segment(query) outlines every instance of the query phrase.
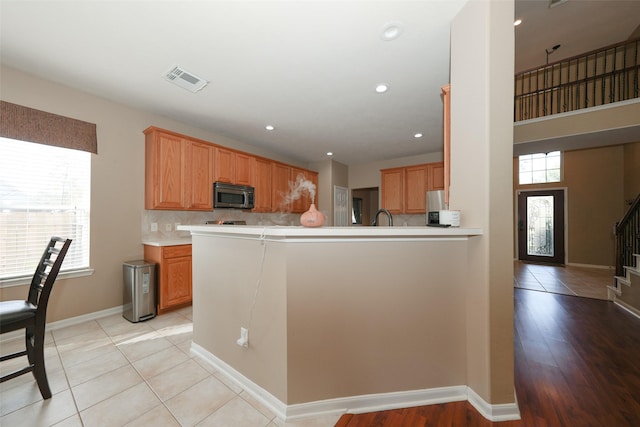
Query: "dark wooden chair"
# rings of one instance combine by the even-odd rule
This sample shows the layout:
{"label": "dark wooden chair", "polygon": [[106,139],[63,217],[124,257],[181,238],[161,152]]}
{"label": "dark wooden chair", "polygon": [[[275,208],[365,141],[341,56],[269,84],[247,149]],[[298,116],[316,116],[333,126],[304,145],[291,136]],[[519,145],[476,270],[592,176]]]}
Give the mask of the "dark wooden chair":
{"label": "dark wooden chair", "polygon": [[0,301],[0,334],[17,330],[25,329],[25,350],[1,356],[0,362],[27,355],[28,366],[0,377],[0,383],[32,371],[44,400],[52,397],[46,374],[44,355],[44,342],[47,306],[50,294],[64,258],[71,243],[71,239],[52,237],[43,254],[32,279],[27,300]]}

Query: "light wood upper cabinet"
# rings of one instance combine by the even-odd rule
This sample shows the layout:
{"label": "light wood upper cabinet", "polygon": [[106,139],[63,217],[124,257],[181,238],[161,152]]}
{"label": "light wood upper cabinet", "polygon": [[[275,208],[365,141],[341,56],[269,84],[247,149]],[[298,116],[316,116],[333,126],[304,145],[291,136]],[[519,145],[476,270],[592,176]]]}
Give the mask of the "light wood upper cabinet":
{"label": "light wood upper cabinet", "polygon": [[240,185],[253,186],[254,180],[252,172],[252,168],[254,157],[244,153],[236,152],[235,157],[235,176],[234,183]]}
{"label": "light wood upper cabinet", "polygon": [[213,207],[212,185],[213,181],[213,171],[215,148],[209,144],[192,141],[187,141],[187,182],[189,199],[186,207],[189,209],[200,210],[211,210]]}
{"label": "light wood upper cabinet", "polygon": [[253,212],[271,212],[272,200],[272,161],[260,158],[253,158],[254,180],[254,186],[255,190],[254,199],[254,207]]}
{"label": "light wood upper cabinet", "polygon": [[[217,181],[255,187],[254,212],[293,212],[300,213],[306,211],[310,204],[309,194],[304,193],[302,199],[295,204],[285,202],[284,197],[290,193],[289,182],[301,173],[317,187],[318,179],[317,172],[305,170],[204,141],[161,129],[152,126],[145,130],[145,209],[190,210],[213,210],[213,183]],[[317,188],[314,202],[317,206]]]}
{"label": "light wood upper cabinet", "polygon": [[272,162],[272,195],[271,212],[291,212],[293,207],[291,203],[289,202],[288,197],[290,191],[289,186],[289,182],[291,178],[291,167],[282,163]]}
{"label": "light wood upper cabinet", "polygon": [[390,211],[388,212],[400,214],[404,212],[404,194],[405,168],[395,168],[389,169],[381,170],[381,189],[382,207]]}
{"label": "light wood upper cabinet", "polygon": [[410,214],[417,213],[425,213],[426,207],[427,174],[428,169],[427,165],[418,165],[405,168],[404,202],[404,213]]}
{"label": "light wood upper cabinet", "polygon": [[[303,176],[305,184],[300,189],[299,197],[293,201],[292,210],[293,213],[302,213],[308,210],[311,204],[314,203],[317,205],[317,196],[318,174],[314,172],[293,167],[291,169],[291,175],[290,180],[297,184],[299,175]],[[310,183],[314,185],[316,190],[313,195],[313,201],[305,183]]]}
{"label": "light wood upper cabinet", "polygon": [[234,183],[235,177],[235,172],[236,152],[232,150],[219,147],[215,147],[215,163],[214,182]]}
{"label": "light wood upper cabinet", "polygon": [[146,129],[145,134],[145,209],[182,209],[186,207],[186,200],[187,190],[185,165],[187,153],[185,141],[180,137],[167,133]]}
{"label": "light wood upper cabinet", "polygon": [[428,164],[428,173],[427,190],[444,190],[446,177],[445,172],[445,164],[442,162],[438,163]]}
{"label": "light wood upper cabinet", "polygon": [[381,187],[382,207],[388,210],[393,214],[421,214],[426,212],[426,191],[435,190],[440,190],[444,188],[444,166],[442,162],[425,164],[381,170]]}
{"label": "light wood upper cabinet", "polygon": [[216,147],[215,167],[214,182],[223,182],[233,184],[249,186],[253,184],[252,167],[252,161],[253,157],[245,153],[221,147]]}

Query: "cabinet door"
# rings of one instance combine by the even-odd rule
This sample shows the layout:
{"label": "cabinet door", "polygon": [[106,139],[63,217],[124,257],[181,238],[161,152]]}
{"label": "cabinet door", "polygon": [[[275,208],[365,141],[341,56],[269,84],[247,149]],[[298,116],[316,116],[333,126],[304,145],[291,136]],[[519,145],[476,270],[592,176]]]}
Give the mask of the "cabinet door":
{"label": "cabinet door", "polygon": [[254,184],[254,180],[252,176],[252,163],[253,157],[244,153],[236,152],[235,155],[235,176],[234,183],[240,185],[244,185],[251,186]]}
{"label": "cabinet door", "polygon": [[289,195],[290,191],[289,187],[289,183],[291,175],[291,167],[283,164],[274,162],[272,165],[272,195],[271,212],[291,212],[292,208],[292,204],[289,200]]}
{"label": "cabinet door", "polygon": [[160,308],[165,309],[172,306],[190,302],[192,298],[191,281],[192,283],[192,274],[191,267],[192,261],[191,256],[180,256],[182,257],[168,258],[165,259],[162,266],[163,282],[164,287],[161,289]]}
{"label": "cabinet door", "polygon": [[437,163],[429,164],[428,177],[428,190],[441,190],[445,189],[445,166],[443,162]]}
{"label": "cabinet door", "polygon": [[394,168],[394,169],[381,170],[381,189],[382,207],[388,210],[392,213],[400,214],[403,213],[404,179],[404,168]]}
{"label": "cabinet door", "polygon": [[236,154],[234,151],[218,147],[216,147],[214,181],[217,182],[234,183],[235,177],[235,158]]}
{"label": "cabinet door", "polygon": [[185,305],[191,302],[192,294],[191,245],[180,245],[163,247],[144,245],[144,260],[158,264],[158,286],[157,290],[158,310],[158,315],[173,308]]}
{"label": "cabinet door", "polygon": [[145,186],[146,186],[145,209],[182,209],[186,206],[185,199],[186,188],[185,181],[186,148],[183,140],[176,136],[156,131],[146,134]]}
{"label": "cabinet door", "polygon": [[253,162],[254,166],[254,175],[255,179],[254,182],[255,192],[254,207],[253,212],[271,212],[272,194],[272,162],[268,160],[259,158],[255,158]]}
{"label": "cabinet door", "polygon": [[[316,203],[317,197],[317,173],[297,168],[291,167],[291,180],[301,187],[297,189],[298,197],[293,201],[292,210],[293,213],[302,213],[308,210],[312,202],[312,195],[313,197],[313,203]],[[299,181],[299,177],[303,178]],[[313,194],[310,193],[311,190]]]}
{"label": "cabinet door", "polygon": [[208,144],[193,141],[189,141],[187,145],[188,149],[188,165],[187,170],[189,190],[189,202],[187,208],[191,209],[206,210],[211,210],[213,207],[212,185],[213,181],[213,167],[215,150],[213,146]]}
{"label": "cabinet door", "polygon": [[426,194],[428,177],[427,172],[428,168],[427,165],[417,165],[415,166],[405,167],[404,212],[408,214],[426,213]]}
{"label": "cabinet door", "polygon": [[192,300],[192,245],[177,245],[175,246],[167,246],[162,248],[162,258],[160,264],[160,284],[159,307],[161,310],[188,303]]}

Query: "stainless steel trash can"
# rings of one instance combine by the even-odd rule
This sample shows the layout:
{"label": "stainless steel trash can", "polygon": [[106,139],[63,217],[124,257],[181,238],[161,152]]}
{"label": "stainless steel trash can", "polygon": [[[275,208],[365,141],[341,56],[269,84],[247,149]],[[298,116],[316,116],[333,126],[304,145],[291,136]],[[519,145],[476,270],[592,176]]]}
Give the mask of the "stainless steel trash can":
{"label": "stainless steel trash can", "polygon": [[123,317],[128,320],[134,323],[150,319],[156,316],[156,265],[142,260],[136,260],[134,261],[128,261],[123,264],[123,281],[124,285],[123,294]]}

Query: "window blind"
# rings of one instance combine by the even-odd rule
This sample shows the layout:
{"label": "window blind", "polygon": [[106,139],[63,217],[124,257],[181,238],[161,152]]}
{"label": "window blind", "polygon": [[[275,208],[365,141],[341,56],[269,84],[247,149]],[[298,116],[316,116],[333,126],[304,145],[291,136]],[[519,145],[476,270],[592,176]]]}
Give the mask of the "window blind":
{"label": "window blind", "polygon": [[0,279],[32,275],[50,237],[54,235],[73,240],[62,266],[62,271],[89,268],[90,170],[91,156],[89,152],[0,138]]}

